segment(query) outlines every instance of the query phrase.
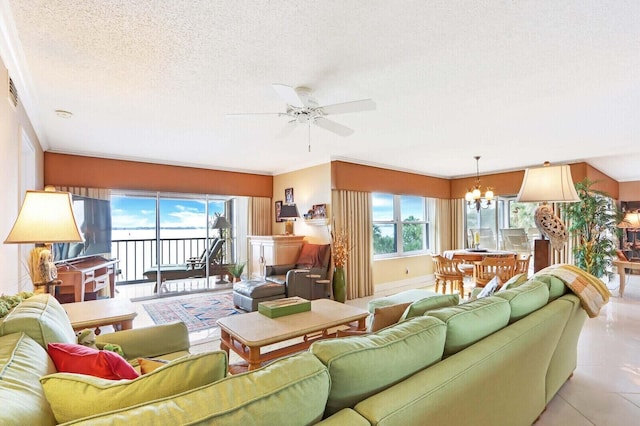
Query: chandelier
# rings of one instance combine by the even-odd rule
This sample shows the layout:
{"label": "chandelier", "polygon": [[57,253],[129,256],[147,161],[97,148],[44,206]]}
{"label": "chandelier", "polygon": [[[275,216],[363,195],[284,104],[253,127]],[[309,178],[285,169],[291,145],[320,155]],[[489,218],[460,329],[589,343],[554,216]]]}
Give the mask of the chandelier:
{"label": "chandelier", "polygon": [[481,208],[488,208],[491,204],[494,197],[493,191],[491,189],[487,189],[483,197],[481,193],[480,187],[479,170],[479,162],[480,156],[475,156],[476,164],[476,179],[474,187],[468,191],[465,195],[465,199],[467,202],[467,206],[475,208],[478,213]]}

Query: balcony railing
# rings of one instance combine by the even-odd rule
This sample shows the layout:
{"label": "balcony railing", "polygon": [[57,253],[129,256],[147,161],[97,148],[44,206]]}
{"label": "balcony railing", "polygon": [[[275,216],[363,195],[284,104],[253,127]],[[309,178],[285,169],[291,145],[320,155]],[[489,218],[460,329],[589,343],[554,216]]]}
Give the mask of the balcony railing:
{"label": "balcony railing", "polygon": [[[156,239],[138,239],[134,240],[112,240],[111,256],[120,260],[118,267],[122,273],[116,280],[122,284],[127,283],[146,281],[143,271],[156,267],[157,263],[156,257],[158,252]],[[204,253],[206,245],[206,238],[172,238],[160,240],[161,248],[161,255],[160,264],[185,264],[187,259],[200,256]]]}

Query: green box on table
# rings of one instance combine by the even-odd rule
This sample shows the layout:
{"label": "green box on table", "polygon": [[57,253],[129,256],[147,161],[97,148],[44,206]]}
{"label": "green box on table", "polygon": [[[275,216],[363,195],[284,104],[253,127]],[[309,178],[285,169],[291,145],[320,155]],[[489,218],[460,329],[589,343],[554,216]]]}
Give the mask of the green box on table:
{"label": "green box on table", "polygon": [[262,302],[258,303],[258,312],[270,318],[276,318],[297,313],[299,313],[311,310],[311,301],[298,297],[291,297],[277,300]]}

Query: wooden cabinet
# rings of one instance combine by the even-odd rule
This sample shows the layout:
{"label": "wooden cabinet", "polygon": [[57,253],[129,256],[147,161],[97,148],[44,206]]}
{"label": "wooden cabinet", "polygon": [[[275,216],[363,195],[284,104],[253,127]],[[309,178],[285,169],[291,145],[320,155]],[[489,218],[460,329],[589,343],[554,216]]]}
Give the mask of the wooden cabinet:
{"label": "wooden cabinet", "polygon": [[294,263],[296,262],[302,246],[305,243],[304,236],[286,235],[275,235],[271,236],[248,236],[248,276],[252,278],[260,278],[264,276],[264,267],[267,265],[276,265]]}
{"label": "wooden cabinet", "polygon": [[116,259],[106,259],[100,256],[92,256],[63,262],[57,266],[58,278],[61,282],[57,287],[56,294],[60,295],[69,294],[73,294],[73,302],[81,302],[85,300],[85,293],[93,293],[108,287],[109,297],[114,297],[115,289],[115,277],[116,271],[115,266],[119,261]]}

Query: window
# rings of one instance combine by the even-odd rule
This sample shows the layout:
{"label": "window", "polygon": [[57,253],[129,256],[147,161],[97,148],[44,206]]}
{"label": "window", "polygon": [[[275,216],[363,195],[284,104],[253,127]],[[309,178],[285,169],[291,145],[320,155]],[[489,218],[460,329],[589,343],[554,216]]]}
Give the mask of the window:
{"label": "window", "polygon": [[429,228],[427,202],[427,198],[416,196],[396,195],[390,194],[372,193],[373,235],[374,255],[378,256],[410,254],[426,251],[429,247]]}

